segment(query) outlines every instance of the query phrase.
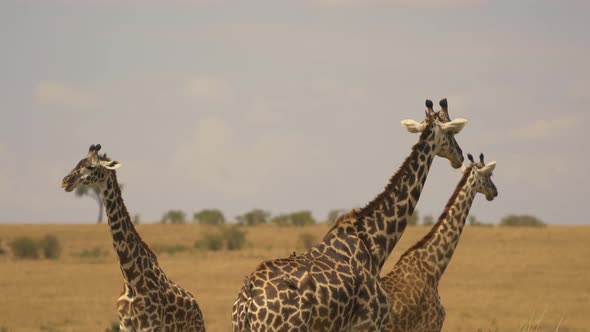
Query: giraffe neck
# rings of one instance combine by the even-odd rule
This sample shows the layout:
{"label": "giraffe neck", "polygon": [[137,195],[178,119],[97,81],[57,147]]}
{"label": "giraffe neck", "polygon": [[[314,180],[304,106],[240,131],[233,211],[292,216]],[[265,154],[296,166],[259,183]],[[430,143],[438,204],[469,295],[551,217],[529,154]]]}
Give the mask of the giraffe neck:
{"label": "giraffe neck", "polygon": [[475,175],[476,170],[473,168],[468,168],[448,202],[444,211],[437,222],[426,236],[414,246],[407,251],[422,250],[428,258],[423,261],[428,263],[424,266],[430,266],[436,282],[438,282],[449,264],[457,245],[470,209],[476,194],[475,185],[476,180]]}
{"label": "giraffe neck", "polygon": [[355,231],[369,249],[378,268],[380,270],[403,233],[418,201],[433,160],[438,152],[435,148],[433,128],[429,126],[422,134],[418,143],[413,146],[411,154],[406,159],[400,168],[392,177],[383,192],[365,207],[356,212]]}
{"label": "giraffe neck", "polygon": [[101,188],[103,202],[106,210],[111,233],[113,241],[113,245],[119,261],[121,270],[126,283],[131,286],[135,286],[142,278],[149,265],[158,265],[156,256],[138,234],[132,222],[121,195],[121,190],[118,183],[115,171],[107,171],[106,180],[102,183]]}

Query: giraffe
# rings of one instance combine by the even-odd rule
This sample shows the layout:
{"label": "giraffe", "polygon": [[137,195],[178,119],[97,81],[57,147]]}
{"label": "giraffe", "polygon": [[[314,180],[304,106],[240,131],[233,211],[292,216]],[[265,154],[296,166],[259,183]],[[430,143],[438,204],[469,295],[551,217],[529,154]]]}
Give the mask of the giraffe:
{"label": "giraffe", "polygon": [[198,332],[205,331],[204,321],[200,308],[192,294],[177,285],[170,280],[159,265],[156,255],[141,238],[130,219],[129,214],[123,201],[115,170],[121,166],[119,162],[97,153],[102,148],[99,144],[90,146],[88,155],[78,163],[74,169],[62,180],[61,187],[70,192],[80,185],[96,185],[100,190],[107,213],[114,249],[118,258],[124,281],[123,291],[116,303],[120,324],[121,331],[183,331]]}
{"label": "giraffe", "polygon": [[479,163],[474,162],[472,155],[467,155],[472,164],[468,167],[462,167],[463,175],[440,217],[429,233],[404,253],[392,270],[383,279],[383,285],[390,298],[391,314],[391,320],[383,331],[398,332],[441,331],[445,316],[445,312],[438,293],[438,286],[440,279],[449,263],[456,247],[471,206],[477,193],[483,193],[488,201],[492,201],[499,194],[491,178],[496,162],[485,164],[481,153]]}
{"label": "giraffe", "polygon": [[463,162],[462,152],[454,137],[468,122],[464,119],[449,120],[447,102],[445,98],[440,103],[442,109],[438,113],[434,111],[432,102],[428,100],[425,120],[420,123],[413,120],[405,120],[401,123],[409,132],[421,134],[418,142],[400,168],[392,177],[382,193],[361,210],[353,210],[340,217],[321,242],[302,254],[262,262],[250,276],[246,277],[234,304],[232,315],[233,331],[379,331],[389,319],[388,296],[382,288],[379,273],[382,266],[402,234],[418,200],[434,157],[438,155],[449,160],[453,168],[459,168]]}

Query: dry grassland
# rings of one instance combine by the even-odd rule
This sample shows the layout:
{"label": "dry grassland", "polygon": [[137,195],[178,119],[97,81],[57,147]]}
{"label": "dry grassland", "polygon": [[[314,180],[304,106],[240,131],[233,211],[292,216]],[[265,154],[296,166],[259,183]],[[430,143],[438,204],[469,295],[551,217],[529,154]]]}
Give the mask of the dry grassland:
{"label": "dry grassland", "polygon": [[[440,285],[441,298],[448,314],[443,331],[516,331],[522,322],[546,309],[539,331],[555,331],[557,324],[561,320],[559,331],[590,331],[590,226],[554,226],[543,228],[502,228],[466,227],[456,253]],[[17,261],[9,255],[0,256],[0,331],[3,326],[9,331],[103,331],[116,319],[114,303],[122,287],[122,280],[113,251],[107,225],[0,225],[0,237],[5,245],[16,236],[25,235],[39,238],[46,234],[58,235],[63,248],[60,260]],[[299,234],[312,232],[319,239],[327,230],[327,226],[314,226],[302,228],[266,226],[247,228],[248,248],[237,252],[202,253],[195,249],[175,254],[161,254],[159,260],[164,269],[172,279],[196,295],[204,313],[209,331],[229,331],[232,303],[244,277],[262,260],[289,255],[295,249],[300,253]],[[209,229],[196,225],[141,225],[137,229],[150,246],[181,244],[192,248],[194,242]],[[405,249],[428,231],[426,227],[410,227],[384,268],[386,273]],[[102,250],[100,257],[81,257],[83,250]]]}

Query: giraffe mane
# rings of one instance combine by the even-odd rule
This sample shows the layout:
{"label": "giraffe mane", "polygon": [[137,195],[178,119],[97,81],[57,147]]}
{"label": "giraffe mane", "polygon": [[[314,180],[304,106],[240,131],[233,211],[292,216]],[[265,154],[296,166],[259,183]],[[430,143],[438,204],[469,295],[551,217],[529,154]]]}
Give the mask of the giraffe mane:
{"label": "giraffe mane", "polygon": [[471,173],[474,166],[472,165],[467,168],[462,177],[460,181],[457,185],[451,197],[448,201],[443,212],[441,214],[436,223],[432,226],[430,230],[425,236],[406,251],[400,258],[408,254],[412,251],[421,247],[431,239],[434,235],[436,231],[442,223],[448,216],[449,212],[451,208],[454,204],[458,196],[468,179]]}
{"label": "giraffe mane", "polygon": [[428,137],[432,132],[432,124],[435,118],[430,116],[426,120],[426,126],[423,132],[421,133],[419,141],[412,147],[412,151],[389,181],[384,190],[364,207],[359,209],[355,209],[350,212],[351,216],[357,217],[363,217],[369,212],[375,209],[387,196],[389,192],[393,190],[396,184],[401,182],[402,177],[406,174],[405,170],[408,169],[411,161],[412,153],[423,148],[426,143],[425,142]]}

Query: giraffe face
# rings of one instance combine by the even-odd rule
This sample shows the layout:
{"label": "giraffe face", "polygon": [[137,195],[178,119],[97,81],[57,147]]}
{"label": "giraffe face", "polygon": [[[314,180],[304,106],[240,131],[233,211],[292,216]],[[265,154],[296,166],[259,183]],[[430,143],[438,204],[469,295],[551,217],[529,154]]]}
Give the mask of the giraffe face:
{"label": "giraffe face", "polygon": [[87,157],[79,161],[75,168],[65,176],[61,182],[61,187],[65,189],[69,193],[81,185],[96,185],[106,180],[108,171],[116,169],[122,165],[118,161],[110,160],[104,155],[100,156],[98,152],[101,148],[100,144],[90,146]]}
{"label": "giraffe face", "polygon": [[426,118],[420,123],[413,120],[406,120],[402,121],[402,125],[411,133],[416,133],[420,132],[429,134],[421,137],[421,139],[425,139],[427,144],[431,144],[433,151],[435,151],[437,156],[448,159],[453,168],[460,168],[463,164],[464,159],[462,151],[454,136],[459,133],[468,122],[466,119],[459,118],[452,120],[449,118],[446,98],[440,101],[441,110],[438,113],[433,110],[431,101],[427,100],[426,105],[428,109],[426,112]]}
{"label": "giraffe face", "polygon": [[438,151],[437,156],[448,159],[453,168],[460,168],[464,160],[463,153],[455,138],[455,134],[459,133],[468,121],[464,119],[456,119],[450,122],[443,122],[438,115],[434,120],[434,147],[435,151]]}
{"label": "giraffe face", "polygon": [[496,165],[495,161],[490,162],[486,165],[483,160],[484,158],[483,154],[480,154],[480,162],[473,162],[471,155],[467,155],[472,162],[472,172],[475,172],[475,188],[478,193],[485,195],[486,199],[489,201],[495,200],[493,199],[498,196],[498,192],[496,187],[491,178]]}

